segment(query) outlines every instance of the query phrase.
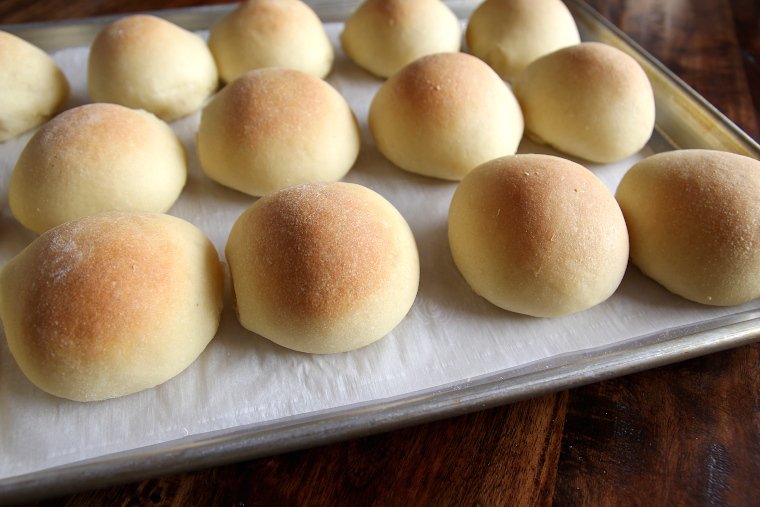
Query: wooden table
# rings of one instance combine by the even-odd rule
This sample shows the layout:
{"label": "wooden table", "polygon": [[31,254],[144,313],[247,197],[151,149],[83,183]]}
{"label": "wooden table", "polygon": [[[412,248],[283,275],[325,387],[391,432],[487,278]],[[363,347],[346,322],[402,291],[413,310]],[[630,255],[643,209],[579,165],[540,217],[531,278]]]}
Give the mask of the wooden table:
{"label": "wooden table", "polygon": [[[283,455],[98,490],[42,502],[35,505],[508,505],[531,504],[589,505],[757,505],[760,500],[760,343],[689,361],[493,409],[383,434]],[[590,0],[591,4],[690,84],[754,138],[760,138],[760,4],[755,0]],[[188,0],[137,0],[42,2],[1,0],[0,23],[31,22],[194,5],[207,2]]]}

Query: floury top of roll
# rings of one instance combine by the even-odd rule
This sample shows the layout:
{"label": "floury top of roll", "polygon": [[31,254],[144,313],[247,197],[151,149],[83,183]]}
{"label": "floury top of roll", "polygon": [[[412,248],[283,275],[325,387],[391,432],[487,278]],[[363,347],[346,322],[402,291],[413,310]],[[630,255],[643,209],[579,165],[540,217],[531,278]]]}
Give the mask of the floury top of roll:
{"label": "floury top of roll", "polygon": [[216,334],[222,308],[223,271],[214,247],[198,228],[186,221],[165,214],[112,212],[73,220],[44,233],[4,266],[0,274],[0,316],[11,353],[28,379],[41,389],[56,396],[79,401],[93,401],[131,394],[160,384],[177,375],[194,361]]}

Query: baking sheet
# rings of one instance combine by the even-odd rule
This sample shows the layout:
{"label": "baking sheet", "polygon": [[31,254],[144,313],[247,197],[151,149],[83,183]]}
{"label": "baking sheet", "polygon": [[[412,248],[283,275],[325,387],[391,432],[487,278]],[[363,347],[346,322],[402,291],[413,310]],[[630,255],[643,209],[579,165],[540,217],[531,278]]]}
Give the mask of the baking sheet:
{"label": "baking sheet", "polygon": [[[340,23],[326,24],[337,51],[335,68],[328,79],[348,100],[361,123],[363,143],[358,163],[345,179],[371,187],[389,199],[409,221],[419,246],[422,272],[419,295],[407,319],[388,337],[360,351],[328,356],[312,356],[286,350],[242,329],[236,322],[228,298],[220,332],[198,361],[180,376],[155,389],[118,399],[88,404],[60,400],[39,391],[24,378],[1,339],[0,352],[0,498],[46,484],[64,488],[66,479],[77,479],[82,487],[89,481],[122,480],[148,472],[169,471],[277,451],[402,424],[531,395],[743,343],[757,338],[760,301],[733,308],[709,308],[675,297],[631,267],[617,293],[609,301],[590,310],[559,319],[536,319],[498,310],[472,293],[451,262],[446,236],[446,215],[455,184],[411,175],[392,166],[375,149],[365,121],[370,102],[380,82],[353,65],[342,54],[337,43]],[[181,198],[171,212],[201,226],[221,252],[233,221],[254,199],[212,183],[200,171],[192,142],[199,118],[197,113],[172,124],[190,155],[190,178]],[[70,78],[74,95],[71,106],[89,101],[85,93],[86,48],[67,48],[53,53]],[[0,252],[3,262],[34,238],[15,222],[4,201],[0,216]],[[642,157],[671,147],[658,133],[643,152],[617,164],[589,167],[613,190],[628,167]],[[12,165],[31,133],[0,146],[0,186],[5,194]],[[744,147],[748,143],[718,116],[712,120],[724,137]],[[519,151],[555,153],[526,141]],[[658,104],[658,118],[668,117],[668,102]],[[686,101],[686,107],[715,114],[699,104]],[[668,140],[676,138],[681,129],[666,130]],[[211,19],[207,11],[198,11],[202,19]],[[664,81],[679,91],[678,82]],[[688,139],[700,143],[698,132]]]}

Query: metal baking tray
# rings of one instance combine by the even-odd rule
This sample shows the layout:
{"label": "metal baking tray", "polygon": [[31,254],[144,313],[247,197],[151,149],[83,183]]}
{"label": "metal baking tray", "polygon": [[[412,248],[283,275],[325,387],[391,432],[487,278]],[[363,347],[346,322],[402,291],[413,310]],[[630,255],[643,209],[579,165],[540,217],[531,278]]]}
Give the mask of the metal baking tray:
{"label": "metal baking tray", "polygon": [[[305,448],[479,410],[676,362],[757,341],[760,337],[760,313],[758,309],[660,331],[654,335],[643,336],[611,346],[559,355],[534,363],[430,389],[411,392],[399,396],[192,436],[160,444],[113,454],[0,480],[0,503],[21,501],[217,465]],[[648,74],[655,92],[657,108],[657,131],[672,147],[721,149],[760,159],[760,146],[670,71],[604,18],[580,0],[566,0],[585,40],[598,40],[615,46],[636,58]],[[88,45],[102,26],[120,16],[112,16],[66,22],[0,26],[49,51],[67,47]],[[227,5],[151,12],[188,29],[197,30],[207,29],[213,21],[235,6]],[[323,21],[342,21],[351,13],[358,2],[330,0],[308,1]],[[479,1],[455,0],[446,2],[461,19],[466,19]]]}

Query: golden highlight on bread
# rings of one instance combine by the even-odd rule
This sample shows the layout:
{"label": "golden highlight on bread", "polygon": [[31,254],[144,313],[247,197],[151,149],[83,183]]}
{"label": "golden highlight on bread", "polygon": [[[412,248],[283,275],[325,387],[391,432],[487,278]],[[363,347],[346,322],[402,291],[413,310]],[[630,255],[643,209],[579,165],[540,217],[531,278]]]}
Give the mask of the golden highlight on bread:
{"label": "golden highlight on bread", "polygon": [[323,78],[329,74],[334,58],[334,51],[321,21],[309,6],[300,0],[247,0],[220,19],[210,28],[209,45],[218,67],[222,81],[230,82],[250,70],[268,67],[281,67],[299,70]]}
{"label": "golden highlight on bread", "polygon": [[64,112],[41,127],[28,142],[18,159],[9,183],[9,205],[14,216],[26,227],[38,233],[75,218],[111,210],[165,212],[174,204],[184,187],[187,175],[185,151],[180,141],[168,125],[151,114],[113,104],[96,103],[84,105]]}
{"label": "golden highlight on bread", "polygon": [[380,195],[363,186],[340,182],[327,184],[319,183],[294,186],[262,197],[240,216],[233,226],[225,251],[231,273],[238,317],[244,327],[282,346],[302,352],[319,353],[343,352],[365,346],[387,335],[400,323],[414,302],[419,285],[419,259],[413,235],[406,222],[396,209]]}
{"label": "golden highlight on bread", "polygon": [[629,248],[625,221],[613,195],[593,173],[576,163],[555,156],[530,154],[499,158],[482,165],[466,176],[459,185],[450,204],[448,229],[449,241],[454,262],[465,279],[475,292],[497,306],[510,311],[540,317],[560,316],[584,310],[604,301],[617,289],[626,270]]}
{"label": "golden highlight on bread", "polygon": [[633,58],[611,46],[595,42],[588,42],[564,48],[542,57],[530,64],[514,81],[514,91],[521,105],[525,119],[526,133],[537,141],[548,144],[568,154],[599,163],[608,163],[623,159],[641,150],[650,139],[655,124],[655,107],[653,91],[645,72]]}
{"label": "golden highlight on bread", "polygon": [[223,185],[251,195],[258,196],[293,185],[316,181],[338,181],[349,171],[358,156],[360,145],[359,128],[353,113],[345,99],[325,81],[300,71],[289,69],[268,68],[251,71],[228,85],[203,109],[196,141],[197,150],[203,171],[212,179]]}
{"label": "golden highlight on bread", "polygon": [[518,103],[509,88],[494,71],[479,59],[463,53],[442,53],[421,58],[403,68],[384,83],[373,99],[369,113],[369,125],[378,149],[387,158],[402,169],[427,176],[451,180],[459,180],[478,165],[494,158],[515,153],[523,134],[523,118]]}
{"label": "golden highlight on bread", "polygon": [[214,60],[204,40],[198,36],[158,17],[146,15],[132,15],[120,19],[104,27],[97,35],[90,48],[87,73],[88,91],[94,102],[111,102],[132,108],[150,111],[165,120],[170,121],[196,111],[218,87],[218,74]]}
{"label": "golden highlight on bread", "polygon": [[580,43],[580,38],[577,27],[571,13],[561,0],[486,0],[478,6],[472,14],[467,25],[466,38],[469,50],[490,65],[503,79],[511,81],[529,64],[538,58],[561,48]]}
{"label": "golden highlight on bread", "polygon": [[39,388],[53,395],[77,401],[92,401],[122,396],[156,386],[179,374],[197,358],[216,333],[222,308],[223,272],[215,249],[201,231],[189,223],[167,215],[144,213],[105,213],[68,222],[45,233],[5,265],[0,275],[0,314],[10,351],[25,375]]}
{"label": "golden highlight on bread", "polygon": [[455,14],[440,0],[365,0],[346,20],[344,30],[341,35],[341,44],[345,52],[356,64],[375,75],[386,78],[406,65],[423,56],[438,53],[459,51],[461,44],[461,29],[459,21]]}
{"label": "golden highlight on bread", "polygon": [[69,85],[64,74],[51,57],[39,48],[10,33],[0,31],[0,81],[2,88],[0,95],[0,142],[7,141],[28,130],[38,126],[50,118],[62,108],[69,96]]}
{"label": "golden highlight on bread", "polygon": [[632,261],[647,275],[672,292],[690,300],[709,305],[725,306],[742,304],[760,296],[760,161],[732,153],[708,150],[678,150],[653,155],[635,164],[622,179],[616,194],[629,228]]}

